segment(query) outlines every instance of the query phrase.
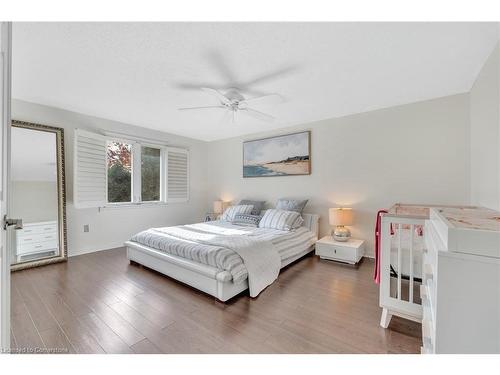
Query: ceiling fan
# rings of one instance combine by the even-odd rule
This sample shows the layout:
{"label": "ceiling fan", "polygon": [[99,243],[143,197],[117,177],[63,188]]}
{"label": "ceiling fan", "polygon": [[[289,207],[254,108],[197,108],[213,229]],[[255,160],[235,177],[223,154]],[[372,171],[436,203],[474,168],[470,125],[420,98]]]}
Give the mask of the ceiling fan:
{"label": "ceiling fan", "polygon": [[[225,109],[223,121],[229,120],[228,117],[232,117],[233,124],[236,120],[237,114],[242,113],[262,121],[270,122],[276,119],[272,116],[255,109],[255,105],[265,104],[271,104],[283,102],[284,98],[278,94],[269,94],[260,90],[261,85],[277,79],[282,79],[296,71],[299,68],[295,65],[290,65],[244,80],[239,79],[233,70],[227,62],[227,57],[225,57],[219,52],[215,50],[210,50],[205,56],[209,64],[214,68],[220,84],[213,81],[209,82],[197,82],[187,81],[177,82],[176,86],[181,89],[192,90],[190,89],[202,90],[216,97],[219,101],[219,105],[198,107],[178,108],[182,111],[212,108],[216,108]],[[245,98],[242,92],[250,94],[256,97]]]}
{"label": "ceiling fan", "polygon": [[250,107],[249,105],[255,104],[258,102],[267,101],[270,99],[277,99],[282,100],[282,97],[278,94],[268,94],[246,99],[237,89],[233,88],[227,90],[224,94],[218,90],[211,88],[200,88],[204,91],[216,97],[219,102],[218,105],[187,107],[178,108],[178,110],[184,111],[189,110],[198,110],[218,108],[226,111],[226,117],[231,115],[233,124],[236,120],[236,113],[244,113],[256,119],[263,121],[271,122],[275,120],[275,117]]}

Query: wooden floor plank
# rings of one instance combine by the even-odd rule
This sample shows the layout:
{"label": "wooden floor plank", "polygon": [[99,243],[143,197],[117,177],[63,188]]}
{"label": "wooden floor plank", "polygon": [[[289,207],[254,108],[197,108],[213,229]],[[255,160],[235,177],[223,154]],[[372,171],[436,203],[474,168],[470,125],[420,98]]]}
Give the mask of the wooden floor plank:
{"label": "wooden floor plank", "polygon": [[53,354],[72,354],[76,353],[76,351],[71,344],[66,336],[64,332],[61,328],[57,327],[58,328],[51,328],[40,332],[40,335],[44,342],[46,347],[46,353]]}
{"label": "wooden floor plank", "polygon": [[13,352],[30,353],[34,350],[44,350],[45,346],[33,321],[25,305],[23,310],[18,311],[15,315],[11,315],[11,328],[14,335],[17,347],[13,348]]}
{"label": "wooden floor plank", "polygon": [[152,343],[147,339],[145,339],[135,344],[131,347],[134,352],[138,354],[161,354],[161,351]]}
{"label": "wooden floor plank", "polygon": [[421,328],[419,324],[394,317],[388,330],[379,326],[381,310],[378,305],[378,286],[372,282],[373,260],[364,260],[357,268],[319,260],[312,255],[282,270],[278,280],[256,298],[250,298],[247,293],[236,297],[224,304],[214,302],[214,298],[150,270],[129,264],[123,247],[70,258],[68,262],[12,273],[12,345],[21,348],[66,348],[68,352],[87,353],[418,353],[421,345]]}

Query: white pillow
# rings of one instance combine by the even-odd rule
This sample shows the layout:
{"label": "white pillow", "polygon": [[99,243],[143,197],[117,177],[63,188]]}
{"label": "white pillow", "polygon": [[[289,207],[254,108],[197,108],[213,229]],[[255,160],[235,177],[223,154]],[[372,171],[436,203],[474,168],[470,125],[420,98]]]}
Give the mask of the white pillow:
{"label": "white pillow", "polygon": [[299,227],[303,224],[304,221],[299,212],[275,209],[269,209],[265,211],[263,218],[259,222],[259,228],[265,228],[290,231]]}
{"label": "white pillow", "polygon": [[234,205],[236,206],[231,206],[225,210],[222,216],[221,220],[225,221],[232,222],[237,214],[250,214],[253,208],[253,205]]}

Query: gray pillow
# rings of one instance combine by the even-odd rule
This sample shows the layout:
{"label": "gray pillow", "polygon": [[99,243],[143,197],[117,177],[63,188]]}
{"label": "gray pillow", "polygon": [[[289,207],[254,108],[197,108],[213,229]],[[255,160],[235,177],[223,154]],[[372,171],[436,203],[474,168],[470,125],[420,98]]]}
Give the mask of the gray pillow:
{"label": "gray pillow", "polygon": [[294,211],[300,213],[302,213],[303,210],[308,201],[309,200],[303,200],[283,199],[279,199],[276,204],[276,209],[290,211]]}
{"label": "gray pillow", "polygon": [[265,203],[265,201],[257,201],[244,199],[239,202],[239,205],[253,205],[253,208],[251,214],[254,215],[260,215],[260,214],[264,207]]}

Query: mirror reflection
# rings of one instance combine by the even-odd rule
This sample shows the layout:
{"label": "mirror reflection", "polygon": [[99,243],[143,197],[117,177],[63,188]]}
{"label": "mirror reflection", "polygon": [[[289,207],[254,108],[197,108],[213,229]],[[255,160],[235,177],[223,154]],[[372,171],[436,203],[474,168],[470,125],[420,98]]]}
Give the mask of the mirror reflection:
{"label": "mirror reflection", "polygon": [[23,228],[13,231],[13,237],[11,264],[23,264],[48,258],[64,256],[62,250],[64,246],[61,242],[60,207],[61,201],[58,190],[58,136],[57,132],[13,126],[11,133],[11,217],[22,219]]}

